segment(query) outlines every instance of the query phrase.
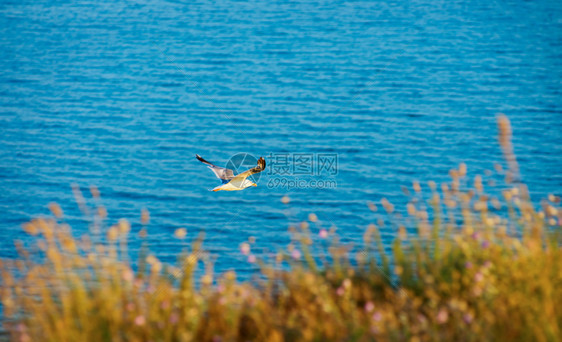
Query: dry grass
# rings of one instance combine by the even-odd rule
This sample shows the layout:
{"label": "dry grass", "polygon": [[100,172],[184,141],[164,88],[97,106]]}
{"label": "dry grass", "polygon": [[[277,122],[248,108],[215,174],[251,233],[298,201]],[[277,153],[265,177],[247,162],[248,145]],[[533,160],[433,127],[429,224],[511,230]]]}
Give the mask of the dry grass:
{"label": "dry grass", "polygon": [[[466,182],[466,165],[451,171],[451,182],[440,186],[430,182],[430,201],[422,200],[421,185],[414,182],[412,200],[408,207],[409,218],[396,222],[398,233],[390,255],[385,254],[376,224],[370,225],[364,235],[364,249],[352,257],[333,231],[319,230],[319,237],[329,245],[323,258],[315,258],[310,251],[313,247],[311,236],[318,218],[312,214],[308,221],[293,229],[295,240],[272,262],[255,261],[260,265],[262,276],[258,282],[237,282],[235,272],[229,272],[216,279],[210,268],[199,280],[193,274],[202,252],[202,241],[194,240],[178,268],[164,265],[146,250],[141,251],[139,270],[135,272],[126,260],[129,225],[125,219],[108,229],[105,243],[92,243],[89,237],[74,239],[69,227],[56,223],[62,212],[58,206],[52,205],[53,219],[37,219],[25,225],[25,232],[36,236],[37,246],[27,250],[20,245],[18,260],[3,260],[1,290],[6,326],[14,341],[400,341],[558,341],[562,335],[562,263],[560,198],[550,195],[537,210],[531,203],[525,185],[512,183],[519,171],[511,146],[509,120],[499,117],[500,142],[508,164],[506,175],[507,185],[500,200],[485,195],[481,177],[475,177],[472,189],[463,189]],[[251,242],[241,245],[241,251],[253,261]],[[384,199],[381,204],[388,213],[395,211],[393,205]],[[105,209],[97,208],[97,217],[105,218]],[[283,271],[280,265],[289,262],[291,271]],[[185,239],[185,231],[178,230],[175,237]],[[149,221],[148,212],[142,212],[143,224]]]}

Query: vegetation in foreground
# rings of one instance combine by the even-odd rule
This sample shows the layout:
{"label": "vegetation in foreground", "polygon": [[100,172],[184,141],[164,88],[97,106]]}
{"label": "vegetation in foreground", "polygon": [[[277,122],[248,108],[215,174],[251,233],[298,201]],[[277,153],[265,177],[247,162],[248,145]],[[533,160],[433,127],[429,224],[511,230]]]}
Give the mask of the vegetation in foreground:
{"label": "vegetation in foreground", "polygon": [[[179,267],[164,265],[146,250],[142,253],[138,271],[134,271],[127,260],[126,244],[130,227],[125,219],[108,229],[105,243],[94,243],[89,236],[73,239],[69,227],[58,223],[62,213],[56,205],[52,205],[54,219],[37,219],[25,225],[25,231],[36,237],[37,245],[27,249],[18,244],[19,259],[1,261],[1,291],[6,327],[14,341],[384,341],[557,341],[562,335],[562,267],[561,230],[562,214],[559,197],[549,196],[537,209],[531,204],[526,186],[512,182],[518,172],[510,141],[509,120],[499,117],[500,142],[507,161],[507,185],[500,200],[485,195],[481,177],[475,177],[472,189],[466,189],[466,165],[451,171],[452,182],[438,186],[430,182],[430,200],[424,202],[419,183],[414,183],[412,200],[408,206],[409,218],[396,219],[397,238],[393,243],[391,256],[386,254],[378,232],[381,224],[369,226],[364,235],[364,250],[351,256],[348,246],[340,244],[333,230],[327,231],[316,225],[317,217],[311,213],[308,221],[292,229],[295,239],[273,262],[254,260],[251,242],[241,244],[241,253],[260,266],[262,276],[255,282],[238,282],[233,271],[216,278],[209,266],[200,278],[193,273],[203,253],[201,240],[194,241],[181,257]],[[316,234],[329,245],[322,258],[313,258],[313,238]],[[383,200],[382,206],[390,215],[394,210],[393,205]],[[98,208],[97,220],[105,218],[105,209]],[[176,238],[185,238],[185,230],[176,231]],[[149,222],[145,211],[142,222]],[[93,197],[100,195],[93,189]]]}

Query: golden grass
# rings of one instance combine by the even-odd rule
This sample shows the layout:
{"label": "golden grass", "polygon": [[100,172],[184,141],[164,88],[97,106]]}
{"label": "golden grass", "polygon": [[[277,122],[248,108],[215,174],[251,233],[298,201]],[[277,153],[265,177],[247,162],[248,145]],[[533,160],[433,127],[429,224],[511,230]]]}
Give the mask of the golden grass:
{"label": "golden grass", "polygon": [[[241,252],[260,265],[262,277],[256,282],[238,282],[233,271],[215,278],[210,264],[201,279],[195,279],[194,271],[202,255],[202,240],[198,239],[191,243],[178,267],[163,264],[146,250],[142,249],[138,270],[134,272],[126,258],[130,226],[124,219],[108,229],[105,243],[93,243],[88,235],[76,240],[67,226],[56,222],[64,214],[56,204],[50,206],[54,219],[35,219],[23,227],[27,233],[36,236],[37,246],[27,249],[17,244],[20,257],[16,260],[2,260],[0,267],[2,274],[1,291],[6,327],[14,341],[376,341],[558,341],[562,335],[562,286],[561,211],[559,197],[551,196],[535,209],[524,185],[511,183],[519,174],[511,145],[509,121],[503,115],[499,118],[500,142],[509,166],[505,172],[507,184],[501,200],[485,194],[481,176],[474,178],[472,189],[462,189],[466,179],[466,164],[451,172],[451,182],[440,186],[430,181],[430,201],[422,201],[422,184],[415,182],[408,209],[409,219],[396,220],[397,237],[392,246],[392,255],[386,255],[379,234],[380,223],[370,225],[364,233],[364,250],[352,256],[348,247],[340,243],[333,230],[320,229],[318,234],[329,246],[322,258],[312,254],[312,229],[317,230],[318,217],[313,214],[298,227],[293,227],[294,240],[273,262],[257,261],[251,253],[252,241],[241,245]],[[380,204],[391,215],[394,211],[394,206],[385,199]],[[105,218],[105,208],[93,210],[98,218]],[[185,239],[186,230],[177,230],[176,238]],[[142,211],[142,223],[148,224],[149,213]],[[280,264],[290,263],[290,271],[284,271]],[[91,195],[99,198],[99,192],[94,188]],[[371,210],[377,210],[377,205],[369,203]],[[290,199],[284,196],[283,203],[288,204]]]}

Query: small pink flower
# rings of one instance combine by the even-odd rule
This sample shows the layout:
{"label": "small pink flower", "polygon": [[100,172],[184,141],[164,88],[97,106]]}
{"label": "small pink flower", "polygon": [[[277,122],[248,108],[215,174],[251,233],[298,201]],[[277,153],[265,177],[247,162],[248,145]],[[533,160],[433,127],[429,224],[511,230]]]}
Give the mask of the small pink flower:
{"label": "small pink flower", "polygon": [[475,274],[474,279],[477,282],[481,282],[484,278],[483,274],[480,272],[479,272]]}
{"label": "small pink flower", "polygon": [[381,321],[382,319],[382,314],[378,311],[373,314],[372,319],[375,321]]}
{"label": "small pink flower", "polygon": [[324,239],[327,238],[328,234],[327,230],[325,229],[321,229],[319,233],[320,238]]}
{"label": "small pink flower", "polygon": [[241,253],[245,255],[248,255],[250,252],[250,245],[247,243],[242,243],[240,246]]}
{"label": "small pink flower", "polygon": [[166,310],[168,308],[169,308],[170,305],[168,304],[170,304],[169,301],[166,300],[162,302],[161,305],[161,309]]}
{"label": "small pink flower", "polygon": [[365,304],[365,311],[370,312],[374,310],[374,304],[370,301]]}
{"label": "small pink flower", "polygon": [[439,324],[443,324],[443,323],[447,322],[448,318],[448,313],[446,309],[441,309],[438,313],[436,317],[437,321]]}
{"label": "small pink flower", "polygon": [[463,315],[463,319],[466,324],[470,324],[473,320],[473,316],[469,313],[467,313]]}
{"label": "small pink flower", "polygon": [[223,293],[225,290],[225,286],[223,284],[219,284],[217,287],[217,291],[220,293]]}
{"label": "small pink flower", "polygon": [[296,260],[300,259],[301,255],[300,251],[296,249],[291,253],[291,254],[294,259]]}
{"label": "small pink flower", "polygon": [[256,258],[255,255],[249,255],[248,257],[248,261],[249,263],[253,263],[256,262]]}
{"label": "small pink flower", "polygon": [[178,322],[179,318],[177,314],[177,312],[176,314],[175,312],[171,314],[169,320],[171,324],[176,324]]}
{"label": "small pink flower", "polygon": [[481,247],[485,249],[489,247],[490,245],[489,241],[485,240],[483,242],[482,240]]}
{"label": "small pink flower", "polygon": [[134,322],[137,326],[141,326],[145,324],[146,320],[144,316],[140,315],[135,318]]}
{"label": "small pink flower", "polygon": [[343,286],[340,286],[336,291],[337,295],[342,296],[345,292],[345,288],[344,290]]}
{"label": "small pink flower", "polygon": [[134,279],[134,272],[130,269],[126,269],[123,273],[122,275],[123,279],[124,280],[128,282],[132,282]]}
{"label": "small pink flower", "polygon": [[465,268],[469,269],[472,268],[473,264],[469,261],[465,263]]}

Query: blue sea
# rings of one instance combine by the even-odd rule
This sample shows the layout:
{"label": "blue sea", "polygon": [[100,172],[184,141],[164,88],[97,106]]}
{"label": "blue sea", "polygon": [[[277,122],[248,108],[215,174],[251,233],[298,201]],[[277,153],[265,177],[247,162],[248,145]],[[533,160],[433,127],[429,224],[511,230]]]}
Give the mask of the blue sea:
{"label": "blue sea", "polygon": [[[311,226],[312,233],[335,226],[345,242],[360,241],[365,227],[385,215],[372,212],[366,203],[388,199],[402,213],[408,200],[400,188],[418,180],[426,191],[428,181],[447,182],[449,170],[465,161],[469,179],[480,173],[501,188],[501,176],[486,172],[503,159],[497,140],[496,116],[503,112],[512,120],[514,149],[520,164],[522,180],[528,184],[535,204],[549,193],[562,195],[562,2],[556,1],[285,1],[65,1],[20,0],[0,2],[0,230],[0,257],[14,257],[13,240],[25,238],[21,224],[35,217],[49,215],[48,203],[58,202],[76,237],[88,231],[88,219],[79,211],[70,185],[80,186],[90,206],[104,205],[108,212],[107,227],[126,217],[132,224],[130,243],[133,255],[139,247],[140,213],[144,207],[150,212],[147,241],[155,255],[171,264],[187,243],[174,237],[174,230],[186,227],[189,241],[202,232],[218,273],[230,269],[249,275],[254,266],[239,251],[240,243],[255,237],[252,253],[261,258],[290,243],[289,225],[306,219],[311,212],[318,216],[319,224]],[[235,192],[210,192],[220,181],[194,157],[198,154],[219,166],[234,165],[241,172],[263,155],[268,168],[259,175],[258,186]],[[386,225],[381,231],[386,243],[396,237],[395,227]],[[89,186],[98,186],[102,200],[91,201]],[[283,195],[291,198],[288,205],[281,202]]]}

